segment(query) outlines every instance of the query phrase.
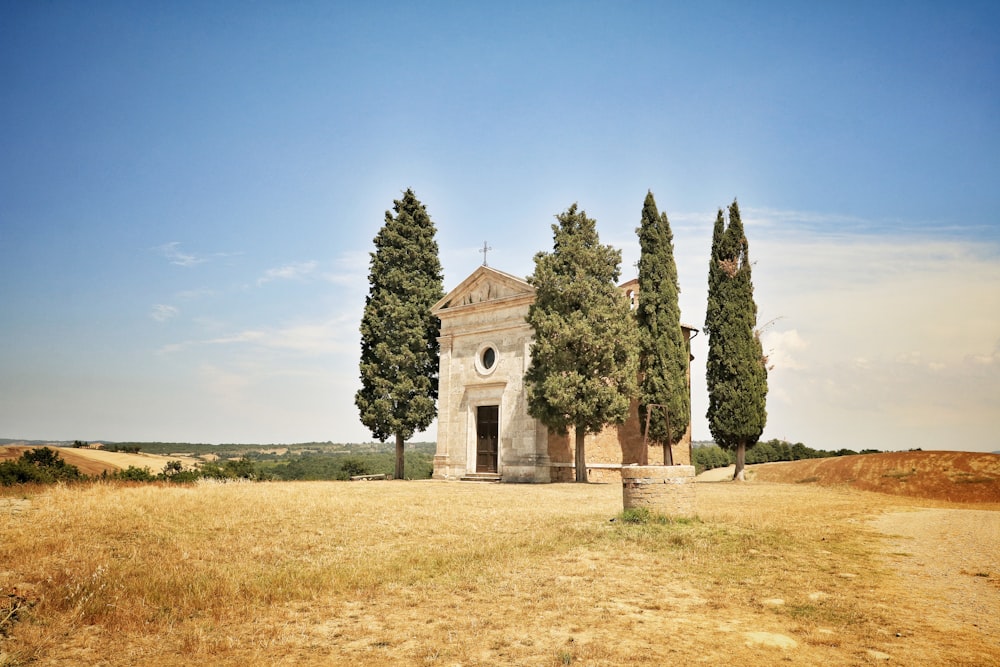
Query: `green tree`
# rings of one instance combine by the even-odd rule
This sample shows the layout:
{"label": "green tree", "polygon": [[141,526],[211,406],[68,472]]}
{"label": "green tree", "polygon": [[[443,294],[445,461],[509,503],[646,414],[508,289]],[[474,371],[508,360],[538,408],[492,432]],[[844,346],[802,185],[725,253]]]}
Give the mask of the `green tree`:
{"label": "green tree", "polygon": [[530,364],[525,376],[528,391],[529,413],[557,433],[566,434],[570,425],[575,429],[576,481],[587,482],[584,434],[598,432],[608,423],[622,423],[627,417],[631,399],[637,395],[637,332],[628,301],[616,285],[621,257],[620,251],[600,244],[594,221],[574,204],[567,211],[557,216],[558,224],[553,225],[554,247],[552,252],[535,254],[535,272],[527,281],[536,288],[536,297],[526,317],[534,332]]}
{"label": "green tree", "polygon": [[227,460],[224,465],[224,471],[227,477],[251,480],[258,478],[258,473],[256,467],[250,456],[245,454],[237,460]]}
{"label": "green tree", "polygon": [[678,299],[679,290],[672,235],[667,215],[659,213],[652,192],[647,192],[642,211],[641,224],[637,230],[641,251],[638,268],[639,293],[636,312],[640,345],[640,376],[639,409],[640,424],[645,428],[647,405],[666,405],[667,415],[653,411],[649,424],[648,440],[663,445],[665,465],[672,463],[670,445],[678,442],[686,432],[690,419],[690,399],[687,374],[689,359],[688,345],[681,327]]}
{"label": "green tree", "polygon": [[183,471],[183,465],[181,461],[177,460],[169,460],[162,470],[162,475],[168,479],[172,478]]}
{"label": "green tree", "polygon": [[726,226],[722,209],[718,213],[714,228],[708,283],[708,305],[706,314],[705,331],[710,338],[706,369],[709,403],[707,414],[710,430],[716,443],[736,453],[734,479],[743,481],[746,450],[758,441],[766,422],[767,367],[756,325],[757,309],[754,301],[749,246],[741,221],[738,205],[735,200],[729,208],[729,220]]}
{"label": "green tree", "polygon": [[380,442],[395,435],[396,453],[395,478],[404,479],[404,442],[416,432],[426,429],[436,416],[439,363],[439,320],[430,313],[430,307],[444,296],[442,271],[439,259],[434,225],[423,205],[408,188],[402,199],[393,201],[395,214],[387,210],[384,224],[374,239],[375,251],[371,253],[369,279],[370,287],[360,328],[362,335],[360,369],[362,385],[355,398],[362,422]]}

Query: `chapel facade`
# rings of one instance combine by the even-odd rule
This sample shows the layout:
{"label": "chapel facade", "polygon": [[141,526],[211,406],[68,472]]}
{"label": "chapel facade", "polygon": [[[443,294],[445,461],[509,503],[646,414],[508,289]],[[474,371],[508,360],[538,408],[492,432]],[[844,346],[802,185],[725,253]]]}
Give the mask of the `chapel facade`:
{"label": "chapel facade", "polygon": [[[529,365],[533,331],[526,318],[536,290],[522,279],[483,264],[432,308],[432,313],[440,319],[440,360],[437,450],[434,459],[434,479],[494,479],[505,482],[545,483],[574,480],[574,451],[572,430],[563,436],[552,432],[528,413],[527,392],[524,377]],[[663,465],[664,454],[662,446],[644,447],[637,401],[633,401],[627,421],[586,437],[587,474],[591,481],[619,481],[621,466],[632,464]],[[668,464],[691,464],[690,425],[683,439],[671,448]],[[634,279],[620,287],[635,304],[639,284]],[[684,325],[685,340],[689,341],[695,330]]]}

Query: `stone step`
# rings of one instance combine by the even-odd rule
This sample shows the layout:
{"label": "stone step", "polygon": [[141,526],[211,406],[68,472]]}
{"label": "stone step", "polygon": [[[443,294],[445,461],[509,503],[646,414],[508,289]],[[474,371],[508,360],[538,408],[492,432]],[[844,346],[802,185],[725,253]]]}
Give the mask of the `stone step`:
{"label": "stone step", "polygon": [[497,473],[468,473],[461,478],[462,481],[491,482],[501,482],[501,476]]}

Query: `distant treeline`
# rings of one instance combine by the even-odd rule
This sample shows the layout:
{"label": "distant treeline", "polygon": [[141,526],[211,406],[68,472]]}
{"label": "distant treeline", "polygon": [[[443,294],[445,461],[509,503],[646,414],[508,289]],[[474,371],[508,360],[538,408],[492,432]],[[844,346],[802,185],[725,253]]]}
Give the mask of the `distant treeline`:
{"label": "distant treeline", "polygon": [[[209,455],[221,458],[235,458],[247,456],[255,460],[279,460],[284,458],[312,454],[348,454],[389,453],[394,452],[394,443],[336,443],[329,441],[289,444],[223,444],[156,442],[130,442],[104,443],[101,448],[106,451],[116,451],[134,453],[140,452],[164,456],[177,455],[188,455],[198,457]],[[428,442],[406,443],[407,452],[428,452],[433,456],[437,444]]]}
{"label": "distant treeline", "polygon": [[[815,450],[801,443],[792,444],[776,439],[760,442],[746,451],[746,463],[751,464],[844,456],[861,454],[880,453],[878,449],[867,449],[856,451],[844,448],[836,451]],[[734,463],[734,452],[722,448],[712,443],[696,443],[693,448],[694,464],[698,473],[710,469],[729,466]]]}

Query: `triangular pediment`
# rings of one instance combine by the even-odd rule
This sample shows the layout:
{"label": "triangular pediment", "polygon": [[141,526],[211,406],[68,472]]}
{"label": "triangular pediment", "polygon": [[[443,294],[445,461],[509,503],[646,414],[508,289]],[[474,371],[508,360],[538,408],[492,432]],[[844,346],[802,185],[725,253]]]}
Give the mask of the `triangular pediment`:
{"label": "triangular pediment", "polygon": [[534,298],[535,289],[523,279],[487,266],[480,266],[441,300],[432,307],[431,312],[437,315],[446,310],[495,301],[503,301],[526,297]]}

